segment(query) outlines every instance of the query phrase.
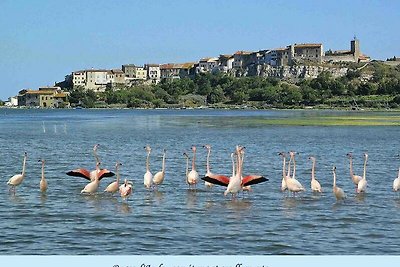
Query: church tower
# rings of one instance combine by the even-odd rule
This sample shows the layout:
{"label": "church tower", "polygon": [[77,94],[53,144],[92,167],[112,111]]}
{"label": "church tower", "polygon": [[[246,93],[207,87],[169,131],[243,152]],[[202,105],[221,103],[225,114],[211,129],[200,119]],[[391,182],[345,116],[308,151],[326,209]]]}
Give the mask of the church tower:
{"label": "church tower", "polygon": [[359,61],[359,57],[361,53],[360,52],[360,46],[359,41],[356,37],[355,35],[353,40],[351,40],[351,51],[354,57],[355,62],[358,62]]}

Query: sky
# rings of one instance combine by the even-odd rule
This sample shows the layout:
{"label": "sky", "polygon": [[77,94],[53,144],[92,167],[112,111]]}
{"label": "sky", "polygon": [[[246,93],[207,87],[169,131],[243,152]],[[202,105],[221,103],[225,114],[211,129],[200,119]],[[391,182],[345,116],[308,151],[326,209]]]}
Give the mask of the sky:
{"label": "sky", "polygon": [[253,51],[283,47],[295,43],[322,43],[325,51],[329,49],[336,50],[350,49],[350,42],[355,35],[360,41],[361,52],[375,59],[384,59],[395,56],[400,57],[400,0],[354,0],[316,1],[308,0],[279,1],[238,0],[166,1],[120,0],[116,1],[104,0],[37,0],[33,1],[17,0],[0,0],[0,100],[6,100],[24,88],[37,89],[42,86],[51,86],[75,70],[95,68],[121,68],[121,64],[170,63],[195,62],[201,58],[233,53],[239,50]]}

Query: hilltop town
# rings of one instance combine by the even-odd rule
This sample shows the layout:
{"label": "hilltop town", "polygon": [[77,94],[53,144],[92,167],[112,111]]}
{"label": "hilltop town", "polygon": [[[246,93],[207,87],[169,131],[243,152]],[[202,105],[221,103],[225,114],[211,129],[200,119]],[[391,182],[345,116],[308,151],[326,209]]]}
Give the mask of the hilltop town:
{"label": "hilltop town", "polygon": [[294,84],[305,79],[316,79],[323,73],[328,73],[331,78],[339,78],[349,74],[349,64],[362,63],[366,66],[372,60],[361,52],[359,39],[355,38],[350,41],[349,50],[324,51],[322,43],[313,43],[291,44],[283,48],[254,51],[238,51],[233,54],[222,54],[217,57],[202,58],[197,62],[154,64],[146,64],[139,66],[131,63],[122,65],[120,69],[94,69],[76,70],[65,76],[65,80],[52,86],[41,87],[36,90],[30,89],[24,89],[19,91],[17,96],[9,98],[7,106],[17,106],[51,108],[61,108],[70,107],[70,95],[73,90],[81,90],[99,95],[112,91],[117,91],[123,88],[132,88],[138,86],[155,86],[188,78],[193,80],[197,76],[205,74],[224,74],[234,78],[245,77],[259,77],[276,79]]}

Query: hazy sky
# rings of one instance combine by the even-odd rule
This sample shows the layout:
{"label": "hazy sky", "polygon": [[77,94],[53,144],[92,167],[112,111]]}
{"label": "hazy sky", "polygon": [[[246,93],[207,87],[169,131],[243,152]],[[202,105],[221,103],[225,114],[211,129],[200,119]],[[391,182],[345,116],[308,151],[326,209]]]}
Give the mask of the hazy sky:
{"label": "hazy sky", "polygon": [[217,56],[222,53],[233,53],[238,50],[256,50],[283,47],[292,43],[323,43],[325,50],[336,50],[349,49],[351,39],[355,34],[360,41],[362,52],[376,59],[385,59],[395,55],[400,57],[400,1],[394,0],[370,1],[366,0],[304,1],[253,1],[219,0],[183,1],[77,0],[60,1],[54,0],[0,0],[0,99],[5,100],[24,88],[36,89],[40,86],[52,85],[57,81],[64,80],[64,76],[75,70],[90,68],[120,68],[122,64],[131,63],[137,64],[197,61],[200,57]]}

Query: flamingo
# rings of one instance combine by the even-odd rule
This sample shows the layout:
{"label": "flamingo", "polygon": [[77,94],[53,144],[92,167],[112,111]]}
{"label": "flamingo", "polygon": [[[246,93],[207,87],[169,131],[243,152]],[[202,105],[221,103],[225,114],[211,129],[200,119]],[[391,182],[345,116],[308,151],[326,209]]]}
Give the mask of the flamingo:
{"label": "flamingo", "polygon": [[164,148],[163,152],[162,165],[162,170],[156,173],[153,178],[153,183],[157,186],[163,183],[165,175],[165,163],[166,151]]}
{"label": "flamingo", "polygon": [[344,192],[340,187],[336,186],[336,168],[337,167],[333,166],[333,192],[337,200],[342,200],[346,198],[346,196]]}
{"label": "flamingo", "polygon": [[37,161],[42,163],[41,176],[40,187],[40,191],[43,193],[45,193],[47,191],[48,185],[47,181],[46,181],[44,172],[45,164],[45,160],[43,159],[41,160]]}
{"label": "flamingo", "polygon": [[123,165],[121,164],[123,163],[117,162],[115,166],[116,170],[116,181],[113,182],[108,185],[104,191],[104,192],[108,192],[112,194],[116,193],[119,189],[119,184],[120,178],[119,171],[119,167]]}
{"label": "flamingo", "polygon": [[99,181],[103,178],[107,177],[111,177],[115,175],[115,174],[107,169],[103,169],[97,168],[97,164],[99,164],[100,163],[99,158],[97,154],[97,149],[99,146],[99,144],[96,144],[93,148],[93,152],[96,162],[96,169],[92,171],[88,171],[87,169],[81,168],[76,169],[68,172],[66,174],[70,176],[81,177],[86,179],[90,181],[94,181],[98,179]]}
{"label": "flamingo", "polygon": [[190,188],[190,184],[188,179],[189,169],[189,155],[188,157],[187,153],[184,152],[183,155],[185,156],[186,160],[186,169],[185,174],[186,178],[186,182],[189,186]]}
{"label": "flamingo", "polygon": [[196,147],[194,146],[192,146],[193,155],[192,162],[192,170],[188,173],[187,177],[187,181],[189,185],[189,186],[193,186],[195,187],[199,178],[199,175],[197,171],[196,170],[195,162],[196,156]]}
{"label": "flamingo", "polygon": [[[97,192],[99,186],[100,180],[101,179],[97,178],[93,181],[92,181],[85,186],[81,191],[81,195],[83,193],[92,194],[96,192]],[[101,163],[99,161],[96,165],[96,171],[97,169],[100,173],[100,167],[99,167]]]}
{"label": "flamingo", "polygon": [[23,163],[22,173],[21,174],[17,174],[11,177],[7,183],[7,185],[11,186],[10,191],[12,188],[15,195],[16,186],[20,185],[23,181],[25,176],[26,164],[27,156],[27,152],[24,152]]}
{"label": "flamingo", "polygon": [[[242,176],[241,175],[241,180],[242,190],[247,191],[251,191],[251,185],[260,183],[266,181],[268,181],[268,179],[260,175],[248,175],[244,177]],[[215,184],[223,186],[228,186],[228,185],[230,181],[235,175],[235,174],[230,178],[226,177],[228,176],[220,175],[216,175],[213,177],[206,176],[202,178],[201,179],[209,182]],[[238,146],[238,148],[239,154],[235,156],[240,157],[240,164],[239,166],[239,162],[236,167],[236,171],[237,173],[239,168],[243,168],[244,155],[244,151],[245,147]]]}
{"label": "flamingo", "polygon": [[145,148],[146,152],[147,152],[146,165],[146,173],[144,175],[144,185],[147,189],[151,188],[152,184],[152,180],[153,176],[151,172],[150,173],[149,160],[151,151],[151,147],[147,145]]}
{"label": "flamingo", "polygon": [[[203,147],[207,149],[208,153],[207,154],[206,173],[205,177],[207,177],[210,179],[220,180],[224,181],[224,185],[225,184],[229,183],[229,177],[225,176],[226,175],[215,174],[211,172],[210,167],[209,160],[211,152],[211,145],[207,144],[203,146]],[[207,181],[206,181],[205,182],[205,186],[210,188],[215,184]]]}
{"label": "flamingo", "polygon": [[308,158],[312,161],[312,165],[311,182],[311,189],[313,192],[317,192],[322,193],[322,189],[320,183],[315,178],[315,165],[316,161],[315,157],[310,157]]}
{"label": "flamingo", "polygon": [[364,163],[363,176],[361,180],[359,182],[357,186],[357,193],[362,193],[366,192],[367,187],[366,172],[366,167],[368,158],[368,154],[366,153],[364,153]]}
{"label": "flamingo", "polygon": [[281,191],[283,192],[287,190],[286,178],[290,178],[290,170],[291,158],[288,165],[288,172],[286,176],[286,154],[284,152],[280,152],[279,155],[282,157],[283,161],[282,178],[281,187]]}
{"label": "flamingo", "polygon": [[348,156],[350,163],[350,176],[352,180],[355,185],[355,189],[357,193],[357,188],[358,184],[362,178],[363,177],[354,174],[353,169],[353,165],[352,161],[353,157],[351,152],[350,152],[346,154]]}
{"label": "flamingo", "polygon": [[295,179],[296,164],[295,159],[295,152],[291,151],[290,154],[290,156],[293,161],[293,174],[292,178],[288,179],[286,176],[285,182],[286,180],[287,187],[289,191],[293,193],[294,197],[295,195],[295,193],[298,192],[305,191],[304,187],[303,187],[299,181]]}
{"label": "flamingo", "polygon": [[[241,158],[240,153],[242,148],[240,146],[236,146],[236,154],[235,152],[237,162],[236,171],[236,173],[233,172],[233,174],[228,183],[227,188],[224,193],[224,197],[225,196],[229,193],[231,193],[233,198],[235,197],[238,192],[242,189],[242,173]],[[234,165],[234,161],[232,159],[233,165]],[[233,171],[234,169],[234,167],[233,166]]]}
{"label": "flamingo", "polygon": [[283,159],[283,165],[282,176],[281,187],[281,191],[283,192],[287,190],[287,186],[285,177],[290,178],[290,172],[291,158],[289,161],[288,165],[288,169],[287,176],[285,172],[286,164],[286,154],[284,152],[280,152],[279,155],[281,155]]}
{"label": "flamingo", "polygon": [[122,199],[125,200],[131,195],[132,191],[132,182],[131,182],[126,179],[125,179],[123,184],[119,187],[119,191]]}
{"label": "flamingo", "polygon": [[396,192],[400,190],[400,166],[398,172],[398,176],[395,180],[394,178],[393,185],[393,190]]}

